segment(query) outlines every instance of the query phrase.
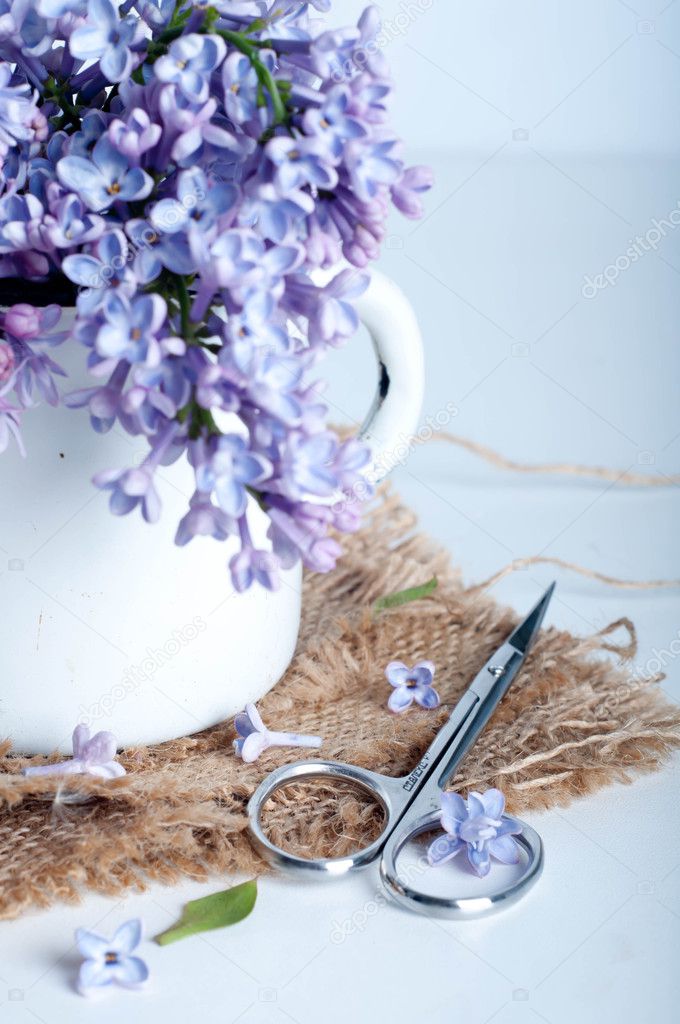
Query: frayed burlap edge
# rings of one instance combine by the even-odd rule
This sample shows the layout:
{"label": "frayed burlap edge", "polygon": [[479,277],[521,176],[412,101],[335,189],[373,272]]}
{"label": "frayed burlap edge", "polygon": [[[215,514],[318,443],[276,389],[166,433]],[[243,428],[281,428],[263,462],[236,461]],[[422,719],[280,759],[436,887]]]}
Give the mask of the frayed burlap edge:
{"label": "frayed burlap edge", "polygon": [[[428,537],[415,532],[415,516],[385,489],[360,532],[346,543],[346,552],[335,574],[305,578],[303,620],[297,654],[286,676],[259,705],[264,718],[273,728],[291,728],[325,737],[320,756],[348,761],[394,775],[405,773],[416,762],[478,668],[512,628],[517,617],[481,591],[466,591],[446,552]],[[11,755],[8,741],[0,749],[0,917],[15,917],[30,908],[77,900],[83,888],[114,895],[157,881],[173,882],[184,876],[202,879],[213,873],[260,872],[266,869],[248,842],[244,805],[257,784],[273,767],[299,756],[299,751],[270,750],[254,766],[241,763],[232,752],[233,725],[229,721],[199,734],[153,747],[124,751],[120,758],[129,774],[120,780],[25,778],[18,774],[27,760]],[[506,791],[509,809],[518,813],[562,804],[614,781],[629,782],[637,772],[653,771],[680,742],[680,713],[661,698],[655,678],[645,679],[627,669],[636,649],[633,625],[625,618],[591,637],[579,638],[558,629],[544,629],[521,675],[451,783],[461,791],[495,785]],[[269,816],[272,836],[301,850],[335,856],[366,840],[376,829],[376,809],[348,793],[338,799],[323,790],[302,816],[294,794],[283,794]],[[436,684],[444,705],[436,712],[413,710],[399,717],[387,713],[384,665],[396,657],[410,663],[429,657],[437,665]],[[425,581],[436,574],[440,584],[431,597],[374,615],[370,608],[378,597]]]}

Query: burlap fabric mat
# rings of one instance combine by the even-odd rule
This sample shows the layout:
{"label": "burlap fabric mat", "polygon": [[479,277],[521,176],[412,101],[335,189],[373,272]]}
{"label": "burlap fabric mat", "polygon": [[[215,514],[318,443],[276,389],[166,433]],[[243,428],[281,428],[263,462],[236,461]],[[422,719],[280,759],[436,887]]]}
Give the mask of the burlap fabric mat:
{"label": "burlap fabric mat", "polygon": [[[382,492],[362,531],[348,542],[339,570],[328,576],[309,576],[304,583],[303,620],[297,654],[286,676],[258,706],[269,726],[323,735],[321,757],[338,758],[398,776],[414,765],[474,673],[517,622],[516,615],[478,590],[465,590],[445,551],[415,530],[415,517],[390,492]],[[153,747],[124,751],[120,757],[129,774],[120,780],[25,778],[18,774],[27,759],[11,756],[9,741],[0,746],[0,916],[7,918],[62,900],[74,901],[85,887],[108,894],[143,888],[149,879],[172,882],[183,876],[198,878],[235,871],[258,873],[266,869],[249,844],[244,807],[255,786],[273,767],[302,755],[296,750],[271,749],[254,765],[245,765],[232,753],[233,723],[226,722],[202,733]],[[510,811],[523,812],[567,803],[576,796],[655,768],[680,741],[680,712],[662,699],[652,679],[644,680],[625,667],[635,654],[634,627],[626,619],[593,636],[580,638],[556,629],[544,629],[522,673],[452,782],[457,790],[498,786],[506,792]],[[376,829],[377,810],[347,792],[339,799],[321,791],[311,811],[286,790],[271,813],[271,834],[298,850],[337,855],[371,836]],[[415,709],[396,717],[385,709],[390,689],[384,678],[384,666],[395,657],[410,663],[429,657],[437,666],[436,683],[444,705],[435,713]],[[425,581],[436,574],[440,584],[430,597],[374,615],[371,605],[378,597]]]}

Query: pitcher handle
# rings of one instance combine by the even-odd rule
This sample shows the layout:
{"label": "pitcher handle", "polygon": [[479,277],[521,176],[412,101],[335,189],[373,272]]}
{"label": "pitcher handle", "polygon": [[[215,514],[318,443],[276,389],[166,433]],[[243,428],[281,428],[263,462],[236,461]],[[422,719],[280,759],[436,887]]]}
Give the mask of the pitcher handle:
{"label": "pitcher handle", "polygon": [[372,269],[369,287],[354,303],[359,318],[369,332],[378,361],[379,383],[374,400],[360,431],[360,437],[371,448],[372,460],[365,473],[375,484],[408,454],[408,443],[417,427],[424,396],[424,354],[421,334],[413,308],[399,287],[387,275]]}

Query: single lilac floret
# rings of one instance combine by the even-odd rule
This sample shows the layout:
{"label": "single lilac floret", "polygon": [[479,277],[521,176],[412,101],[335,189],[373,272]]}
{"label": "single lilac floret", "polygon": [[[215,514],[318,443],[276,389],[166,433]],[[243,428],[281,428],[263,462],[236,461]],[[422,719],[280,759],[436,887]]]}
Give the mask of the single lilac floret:
{"label": "single lilac floret", "polygon": [[405,170],[396,184],[392,186],[391,195],[393,202],[402,214],[412,219],[416,219],[422,216],[423,212],[422,196],[433,184],[433,175],[430,168],[423,166],[415,166]]}
{"label": "single lilac floret", "polygon": [[237,593],[244,593],[255,581],[266,589],[272,591],[278,590],[280,586],[280,564],[276,554],[268,550],[260,549],[244,544],[241,550],[230,559],[229,566],[232,582]]}
{"label": "single lilac floret", "polygon": [[[258,77],[252,62],[248,56],[239,52],[232,52],[227,57],[222,67],[222,82],[224,90],[224,104],[227,115],[233,122],[243,125],[254,120],[264,109],[268,118],[270,113],[259,103],[262,94]],[[276,54],[270,50],[260,50],[259,59],[266,68],[273,73],[276,67]],[[258,126],[261,131],[266,125],[261,123]]]}
{"label": "single lilac floret", "polygon": [[44,214],[43,205],[37,197],[31,194],[24,195],[14,194],[10,192],[0,199],[0,252],[25,251],[41,247],[41,225]]}
{"label": "single lilac floret", "polygon": [[312,138],[303,138],[295,139],[284,136],[277,136],[267,143],[265,152],[276,168],[276,180],[284,194],[303,185],[312,185],[321,189],[332,189],[336,184],[338,179],[336,171],[332,164],[330,155],[322,143]]}
{"label": "single lilac floret", "polygon": [[130,48],[140,36],[141,24],[135,16],[128,16],[121,19],[116,6],[109,0],[87,0],[87,20],[71,32],[69,39],[69,50],[74,57],[84,60],[97,59],[102,72],[111,83],[118,83],[129,76],[134,66],[133,55]]}
{"label": "single lilac floret", "polygon": [[111,289],[131,295],[136,291],[136,282],[130,270],[129,263],[130,256],[128,243],[123,232],[116,228],[107,232],[93,244],[89,252],[67,255],[62,262],[62,269],[70,280],[88,290],[89,294],[82,292],[79,296],[79,310],[83,296],[87,294],[87,308],[98,307]]}
{"label": "single lilac floret", "polygon": [[269,731],[264,724],[254,704],[247,703],[244,712],[239,713],[234,719],[234,723],[238,736],[233,742],[235,752],[245,763],[252,763],[268,748],[272,746],[286,746],[316,748],[321,747],[322,737],[293,733]]}
{"label": "single lilac floret", "polygon": [[161,234],[174,234],[187,231],[189,227],[199,228],[205,233],[229,213],[235,205],[239,192],[238,188],[233,184],[210,181],[207,175],[199,168],[195,167],[179,173],[177,177],[176,198],[166,198],[159,201],[151,210],[149,219],[153,227]]}
{"label": "single lilac floret", "polygon": [[190,500],[189,510],[179,523],[175,539],[175,543],[179,546],[183,546],[196,536],[209,536],[219,540],[225,540],[229,535],[237,532],[235,520],[229,516],[220,508],[214,505],[209,496],[197,490]]}
{"label": "single lilac floret", "polygon": [[36,97],[32,96],[27,84],[13,81],[13,71],[8,63],[0,60],[0,156],[6,155],[11,148],[22,142],[29,142],[39,133],[45,139],[46,131],[43,114],[38,111]]}
{"label": "single lilac floret", "polygon": [[388,701],[388,706],[391,711],[398,713],[405,711],[414,701],[424,708],[429,709],[436,708],[440,702],[439,696],[432,684],[435,672],[435,667],[432,661],[420,661],[410,669],[402,661],[393,661],[388,664],[385,670],[386,679],[394,689]]}
{"label": "single lilac floret", "polygon": [[320,108],[312,107],[306,111],[303,118],[303,125],[307,134],[317,136],[334,160],[340,160],[347,140],[361,138],[367,135],[367,129],[358,119],[350,114],[351,94],[346,86],[337,86],[327,94],[324,104]]}
{"label": "single lilac floret", "polygon": [[209,460],[196,470],[196,481],[198,489],[205,493],[214,492],[221,508],[228,515],[236,518],[242,516],[246,510],[248,496],[247,489],[261,483],[271,472],[271,465],[264,456],[250,453],[244,439],[236,435],[226,435],[219,438]]}
{"label": "single lilac floret", "polygon": [[53,201],[48,212],[43,219],[43,235],[48,246],[63,249],[69,249],[95,240],[101,236],[105,228],[103,219],[89,212],[79,197],[71,192]]}
{"label": "single lilac floret", "polygon": [[209,96],[209,75],[223,60],[227,50],[221,36],[190,33],[179,38],[172,43],[167,54],[158,58],[154,65],[154,74],[159,81],[177,85],[189,100],[203,103]]}
{"label": "single lilac floret", "polygon": [[102,307],[103,322],[96,336],[95,349],[102,358],[118,361],[123,359],[130,363],[143,363],[149,366],[157,366],[162,358],[158,336],[167,314],[166,303],[159,294],[139,294],[129,301],[123,293],[112,291],[107,294]]}
{"label": "single lilac floret", "polygon": [[159,521],[161,511],[161,501],[155,486],[153,470],[149,466],[143,465],[137,468],[103,471],[94,475],[93,482],[98,488],[110,491],[109,508],[114,515],[125,515],[139,506],[145,521],[152,523]]}
{"label": "single lilac floret", "polygon": [[115,515],[125,515],[139,507],[143,517],[149,523],[157,523],[161,513],[161,500],[155,486],[155,473],[161,463],[174,443],[179,427],[176,422],[169,422],[152,441],[153,446],[150,453],[139,467],[104,471],[96,474],[93,478],[95,486],[111,492],[109,503],[110,511]]}
{"label": "single lilac floret", "polygon": [[77,987],[81,995],[90,995],[94,990],[114,984],[133,989],[141,987],[149,978],[149,971],[145,962],[139,957],[132,955],[142,939],[142,925],[140,919],[133,919],[121,925],[110,940],[81,928],[77,929],[75,935],[77,947],[81,955],[85,958],[79,969]]}
{"label": "single lilac floret", "polygon": [[441,822],[445,834],[436,838],[428,847],[428,860],[431,865],[438,866],[451,860],[460,852],[465,850],[472,870],[481,878],[489,873],[491,856],[505,865],[519,863],[520,848],[514,837],[522,832],[522,826],[518,821],[504,814],[505,798],[501,791],[492,787],[483,793],[470,792],[466,801],[457,793],[443,793],[441,799]]}
{"label": "single lilac floret", "polygon": [[30,777],[37,776],[86,774],[106,779],[118,778],[126,774],[125,769],[115,759],[117,742],[115,736],[107,731],[101,731],[90,737],[90,728],[80,723],[74,730],[72,739],[73,749],[73,758],[68,761],[40,766],[30,766],[23,769],[23,774]]}
{"label": "single lilac floret", "polygon": [[194,267],[186,234],[165,234],[155,226],[152,219],[148,220],[134,218],[127,223],[126,230],[136,252],[133,264],[133,269],[138,281],[143,284],[148,284],[158,276],[164,267],[176,274],[183,275],[192,274]]}
{"label": "single lilac floret", "polygon": [[146,110],[137,107],[130,112],[125,121],[118,119],[113,120],[108,128],[108,135],[113,145],[121,154],[127,158],[131,165],[139,165],[143,155],[157,145],[162,133],[161,125],[152,122]]}
{"label": "single lilac floret", "polygon": [[144,198],[150,194],[154,181],[142,168],[131,166],[128,157],[119,151],[108,136],[102,136],[92,150],[91,159],[76,155],[63,157],[57,164],[57,172],[62,183],[77,193],[86,205],[94,212],[104,211],[114,203],[131,201]]}
{"label": "single lilac floret", "polygon": [[79,389],[64,396],[64,404],[70,408],[88,407],[92,427],[98,433],[106,433],[113,427],[116,417],[120,415],[123,389],[130,371],[130,365],[122,360],[114,370],[107,384],[100,387],[95,387]]}

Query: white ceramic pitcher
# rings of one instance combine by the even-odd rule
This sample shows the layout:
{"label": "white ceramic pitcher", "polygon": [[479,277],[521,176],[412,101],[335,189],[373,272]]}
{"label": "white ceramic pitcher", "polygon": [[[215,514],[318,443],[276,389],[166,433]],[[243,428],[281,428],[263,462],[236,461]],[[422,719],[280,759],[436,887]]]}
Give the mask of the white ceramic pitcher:
{"label": "white ceramic pitcher", "polygon": [[[163,503],[162,521],[150,527],[138,513],[119,518],[109,514],[106,497],[90,483],[98,470],[130,465],[144,457],[144,442],[117,428],[102,437],[91,429],[86,411],[43,406],[27,411],[22,425],[28,456],[24,460],[13,446],[0,456],[0,737],[10,737],[16,752],[71,751],[71,730],[79,720],[95,730],[111,729],[122,746],[161,741],[199,730],[229,717],[266,693],[283,675],[295,650],[301,610],[301,574],[299,566],[282,574],[282,587],[273,594],[256,585],[242,596],[233,591],[226,566],[234,545],[199,537],[185,547],[176,547],[172,538],[192,492],[192,473],[184,458],[159,473],[158,487]],[[416,428],[423,394],[423,356],[419,330],[412,308],[394,283],[376,271],[356,308],[373,341],[380,369],[379,390],[363,430],[378,467],[390,466],[390,455]],[[91,386],[93,378],[85,378],[82,352],[65,344],[56,357],[70,375],[69,387]],[[269,522],[254,502],[250,513],[256,540],[264,537]]]}

